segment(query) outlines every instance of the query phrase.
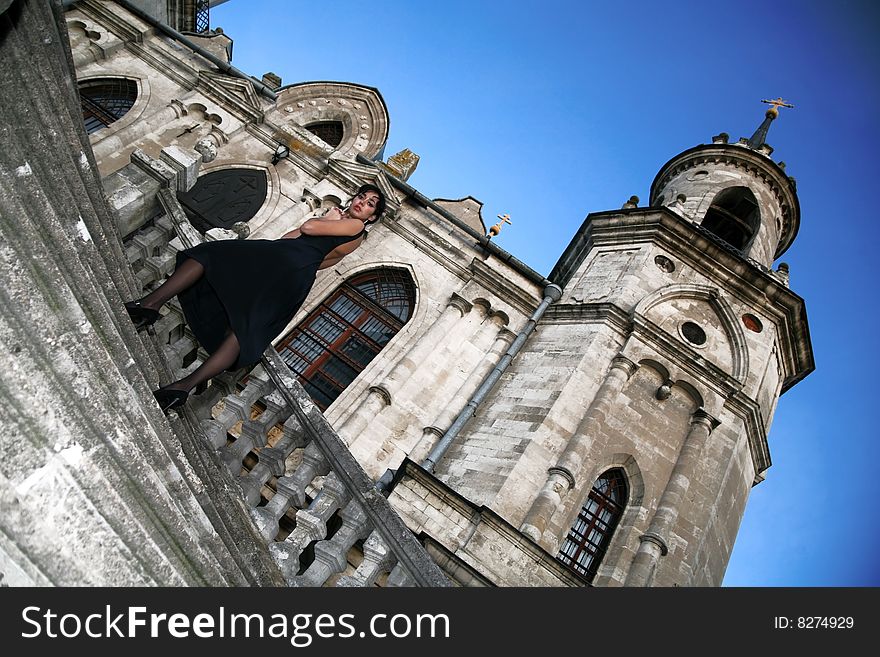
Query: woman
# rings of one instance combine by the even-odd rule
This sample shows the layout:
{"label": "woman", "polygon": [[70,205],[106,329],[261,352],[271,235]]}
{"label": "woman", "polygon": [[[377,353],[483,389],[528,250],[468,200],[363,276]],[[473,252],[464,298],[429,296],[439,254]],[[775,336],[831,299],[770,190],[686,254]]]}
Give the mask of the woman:
{"label": "woman", "polygon": [[314,282],[317,270],[334,265],[363,242],[366,225],[378,220],[385,208],[385,197],[376,185],[362,185],[346,209],[331,208],[324,216],[310,219],[277,240],[234,240],[207,242],[177,253],[175,272],[158,288],[142,299],[126,303],[126,308],[138,328],[152,324],[160,317],[158,309],[174,296],[178,296],[188,324],[199,342],[211,355],[199,367],[185,377],[153,392],[164,412],[184,404],[193,388],[227,369],[233,370],[256,363],[275,337],[284,329],[304,302]]}

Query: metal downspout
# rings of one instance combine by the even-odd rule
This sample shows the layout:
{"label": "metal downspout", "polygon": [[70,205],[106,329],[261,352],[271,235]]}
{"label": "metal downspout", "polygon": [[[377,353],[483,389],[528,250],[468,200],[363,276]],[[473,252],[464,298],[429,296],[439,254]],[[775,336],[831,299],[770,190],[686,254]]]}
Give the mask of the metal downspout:
{"label": "metal downspout", "polygon": [[[219,58],[209,51],[195,43],[179,32],[146,13],[126,0],[115,0],[115,2],[142,20],[147,22],[158,30],[180,42],[213,64],[223,72],[230,75],[244,79],[253,84],[257,91],[267,98],[273,101],[277,101],[277,96],[269,87]],[[79,0],[62,0],[63,7],[68,8]]]}
{"label": "metal downspout", "polygon": [[560,299],[562,294],[561,288],[551,282],[544,290],[544,298],[506,352],[494,368],[486,377],[452,424],[426,458],[420,465],[429,472],[433,472],[436,465],[449,449],[452,443],[470,418],[474,416],[478,407],[491,390],[522,347],[551,303]]}

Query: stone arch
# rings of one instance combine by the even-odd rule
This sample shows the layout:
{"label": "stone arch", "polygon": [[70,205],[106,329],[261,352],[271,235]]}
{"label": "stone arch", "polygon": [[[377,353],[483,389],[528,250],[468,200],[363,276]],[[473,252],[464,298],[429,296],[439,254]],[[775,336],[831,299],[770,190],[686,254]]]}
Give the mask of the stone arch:
{"label": "stone arch", "polygon": [[246,167],[238,166],[216,168],[199,177],[196,183],[190,190],[178,193],[178,198],[194,226],[203,233],[214,227],[229,229],[236,223],[247,223],[256,216],[264,206],[269,196],[269,184],[265,167]]}
{"label": "stone arch", "polygon": [[[277,91],[276,112],[279,124],[285,126],[292,149],[296,150],[298,146],[306,150],[313,148],[326,153],[334,151],[346,154],[362,153],[371,159],[381,153],[388,138],[389,118],[387,107],[379,91],[371,87],[349,83],[327,82],[308,82],[284,87]],[[315,134],[318,130],[308,130],[320,124],[339,124],[342,133],[337,144],[329,144]]]}
{"label": "stone arch", "polygon": [[[97,139],[103,139],[110,132],[116,132],[136,120],[143,112],[147,104],[148,88],[146,81],[128,76],[103,74],[76,80],[83,112],[83,120],[90,135],[98,133]],[[97,96],[105,97],[106,102],[102,102]],[[112,125],[112,131],[103,130]]]}
{"label": "stone arch", "polygon": [[415,285],[407,271],[383,265],[373,266],[345,278],[300,321],[278,341],[276,348],[284,361],[297,376],[305,389],[319,407],[325,411],[370,364],[412,318],[415,312]]}
{"label": "stone arch", "polygon": [[651,311],[661,305],[677,300],[697,300],[708,304],[714,312],[730,345],[731,367],[731,375],[739,381],[745,381],[749,368],[748,349],[744,331],[730,303],[720,295],[717,289],[701,285],[670,285],[659,289],[643,298],[634,308],[632,314],[633,319],[649,319]]}
{"label": "stone arch", "polygon": [[701,217],[700,225],[738,250],[745,252],[758,233],[761,226],[761,212],[760,205],[754,193],[745,185],[731,185],[716,192],[711,198],[707,207]]}
{"label": "stone arch", "polygon": [[[359,262],[349,257],[341,260],[333,269],[337,274],[334,279],[319,287],[312,288],[315,297],[328,295],[329,291],[336,288],[342,281],[352,278],[379,267],[399,270],[406,273],[413,282],[414,291],[414,310],[402,333],[409,332],[424,323],[428,310],[428,305],[424,301],[421,291],[423,283],[418,271],[408,262],[386,260],[380,263],[375,262]],[[300,317],[296,317],[294,322],[299,322]]]}

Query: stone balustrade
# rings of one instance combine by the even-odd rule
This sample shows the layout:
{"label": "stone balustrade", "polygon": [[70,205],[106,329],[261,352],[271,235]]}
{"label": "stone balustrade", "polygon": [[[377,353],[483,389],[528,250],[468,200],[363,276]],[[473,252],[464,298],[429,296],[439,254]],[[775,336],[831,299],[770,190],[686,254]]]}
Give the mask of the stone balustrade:
{"label": "stone balustrade", "polygon": [[[200,423],[207,445],[237,480],[255,526],[289,586],[372,586],[384,578],[387,586],[449,586],[449,582],[363,470],[272,347],[264,355],[261,366],[250,372],[243,387],[235,385],[239,373],[219,376],[209,389],[216,389],[211,405],[196,403],[201,395],[194,395],[189,407],[203,410]],[[126,240],[125,255],[145,290],[155,286],[171,271],[166,265],[179,248],[189,248],[203,238],[188,222],[173,193],[165,187],[157,192],[165,215],[143,225]],[[170,310],[153,329],[173,368],[193,368],[200,362],[189,357],[185,367],[183,350],[175,347],[182,340],[191,339],[183,324],[182,313],[170,303]],[[356,568],[349,561],[360,561]]]}

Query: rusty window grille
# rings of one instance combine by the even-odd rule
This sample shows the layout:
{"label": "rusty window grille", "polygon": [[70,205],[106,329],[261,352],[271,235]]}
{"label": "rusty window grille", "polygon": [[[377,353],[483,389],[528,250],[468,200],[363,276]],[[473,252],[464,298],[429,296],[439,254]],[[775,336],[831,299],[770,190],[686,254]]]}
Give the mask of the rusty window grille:
{"label": "rusty window grille", "polygon": [[308,130],[329,145],[335,148],[342,142],[344,131],[344,127],[342,123],[338,121],[326,121],[313,123],[304,127]]}
{"label": "rusty window grille", "polygon": [[611,469],[598,478],[579,513],[577,519],[568,534],[556,559],[592,581],[604,556],[627,501],[628,489],[624,472],[620,469]]}
{"label": "rusty window grille", "polygon": [[326,410],[332,403],[372,360],[411,317],[415,302],[415,289],[411,277],[404,271],[393,269],[381,269],[363,273],[345,282],[324,300],[318,307],[284,338],[276,347],[283,360],[297,375],[304,388],[322,410]]}
{"label": "rusty window grille", "polygon": [[134,104],[137,98],[137,86],[134,81],[123,78],[104,78],[85,81],[79,84],[79,90],[84,124],[89,135],[111,124],[126,114]]}
{"label": "rusty window grille", "polygon": [[205,33],[209,31],[209,0],[196,0],[195,13],[195,32],[200,33]]}

